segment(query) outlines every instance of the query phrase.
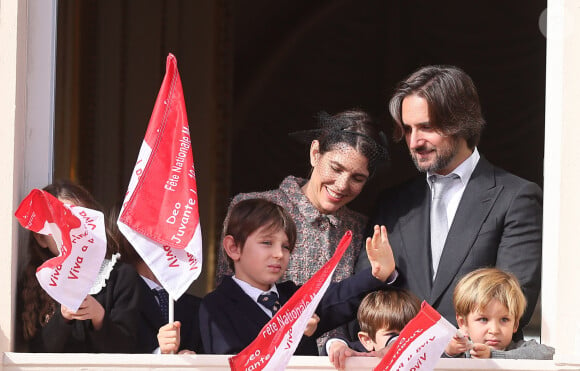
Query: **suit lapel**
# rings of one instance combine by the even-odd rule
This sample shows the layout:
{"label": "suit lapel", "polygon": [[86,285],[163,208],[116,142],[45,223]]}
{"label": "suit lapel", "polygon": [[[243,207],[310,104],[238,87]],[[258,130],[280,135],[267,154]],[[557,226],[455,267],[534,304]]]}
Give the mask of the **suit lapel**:
{"label": "suit lapel", "polygon": [[223,297],[231,302],[230,310],[235,311],[237,317],[240,317],[240,321],[235,321],[243,328],[251,327],[253,326],[260,330],[265,323],[270,319],[252,299],[229,277],[224,277],[222,284],[215,289],[220,291]]}
{"label": "suit lapel", "polygon": [[410,194],[402,196],[399,202],[406,200],[410,200],[414,203],[409,207],[403,207],[404,210],[409,210],[407,214],[402,217],[400,221],[400,236],[406,260],[412,269],[408,274],[415,276],[413,281],[418,283],[418,288],[421,292],[416,293],[421,297],[428,298],[431,290],[431,274],[430,251],[429,226],[430,191],[424,176],[420,176],[412,183],[408,189]]}
{"label": "suit lapel", "polygon": [[458,272],[474,243],[484,222],[489,214],[503,187],[496,185],[494,170],[491,164],[481,157],[472,175],[464,192],[448,234],[438,271],[434,282],[430,298],[431,303],[435,302],[457,276]]}
{"label": "suit lapel", "polygon": [[161,312],[158,304],[151,290],[152,290],[143,279],[140,278],[140,283],[142,292],[141,299],[140,311],[143,318],[147,323],[148,321],[150,327],[156,330],[160,327],[164,325],[162,318]]}

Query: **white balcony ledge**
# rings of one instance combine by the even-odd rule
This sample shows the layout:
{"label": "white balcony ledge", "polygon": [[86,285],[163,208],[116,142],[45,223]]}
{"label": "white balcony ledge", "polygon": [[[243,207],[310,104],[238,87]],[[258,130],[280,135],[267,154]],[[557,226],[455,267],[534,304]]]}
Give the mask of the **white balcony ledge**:
{"label": "white balcony ledge", "polygon": [[[93,370],[205,370],[229,370],[228,356],[218,355],[163,355],[141,354],[53,354],[31,353],[16,353],[8,352],[3,354],[2,371],[74,370],[88,371]],[[580,370],[580,360],[577,356],[566,358],[557,358],[553,361],[514,360],[441,359],[437,364],[435,371],[458,370],[502,370],[525,371],[548,370]],[[317,357],[295,356],[289,363],[287,370],[335,370],[326,357]],[[355,357],[348,360],[347,370],[371,370],[377,365],[379,360],[375,358]]]}

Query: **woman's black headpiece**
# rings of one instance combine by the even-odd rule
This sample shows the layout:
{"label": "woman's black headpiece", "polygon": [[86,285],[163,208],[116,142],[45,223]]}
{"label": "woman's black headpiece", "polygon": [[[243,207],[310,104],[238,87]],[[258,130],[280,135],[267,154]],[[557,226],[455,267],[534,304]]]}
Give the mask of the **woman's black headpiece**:
{"label": "woman's black headpiece", "polygon": [[[388,147],[386,135],[381,130],[378,134],[378,141],[371,137],[365,134],[351,130],[353,123],[352,119],[345,117],[334,117],[323,110],[317,114],[319,128],[299,131],[288,134],[293,138],[305,144],[309,144],[314,140],[321,140],[323,137],[331,143],[353,143],[357,141],[353,138],[359,137],[363,138],[370,146],[366,146],[365,155],[369,162],[369,169],[374,169],[376,165],[379,161],[386,161],[388,158]],[[346,139],[350,136],[352,140]]]}

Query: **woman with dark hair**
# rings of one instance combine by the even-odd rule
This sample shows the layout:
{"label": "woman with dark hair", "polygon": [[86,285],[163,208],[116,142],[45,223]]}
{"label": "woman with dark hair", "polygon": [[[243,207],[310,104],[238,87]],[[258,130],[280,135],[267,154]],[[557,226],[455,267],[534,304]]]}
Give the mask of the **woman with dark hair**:
{"label": "woman with dark hair", "polygon": [[[331,116],[324,112],[319,114],[319,128],[293,133],[292,137],[310,144],[310,162],[312,167],[309,179],[287,176],[276,190],[239,194],[230,202],[229,210],[241,200],[253,198],[263,198],[274,202],[285,208],[292,217],[297,226],[298,233],[295,250],[282,280],[291,280],[298,284],[303,284],[329,260],[344,233],[350,229],[353,233],[352,242],[336,269],[332,280],[337,281],[351,276],[364,241],[363,231],[368,217],[349,209],[346,205],[358,196],[379,163],[387,158],[386,139],[375,128],[371,118],[367,113],[359,110],[348,110]],[[220,250],[217,273],[218,282],[224,275],[233,273],[228,266],[225,254]],[[229,212],[223,225],[227,225]]]}
{"label": "woman with dark hair", "polygon": [[[323,111],[318,118],[319,124],[317,129],[292,133],[291,136],[305,143],[310,144],[309,157],[312,168],[308,179],[288,176],[283,180],[278,189],[262,192],[239,194],[231,201],[224,225],[228,225],[229,213],[234,205],[243,200],[254,198],[264,198],[281,206],[292,216],[297,228],[296,248],[290,258],[289,264],[280,281],[292,281],[299,285],[303,284],[331,258],[341,238],[348,229],[353,233],[352,241],[336,268],[332,280],[337,282],[354,274],[355,266],[360,254],[363,246],[367,217],[350,209],[346,205],[358,196],[376,168],[377,164],[387,158],[386,137],[376,129],[370,115],[360,110],[347,110],[331,116]],[[220,250],[218,262],[217,277],[218,284],[224,275],[233,274],[227,262],[224,252]],[[319,346],[323,346],[326,336],[319,340]]]}
{"label": "woman with dark hair", "polygon": [[[107,252],[96,282],[76,313],[61,305],[49,296],[41,287],[36,277],[36,269],[47,260],[59,255],[58,249],[52,236],[30,232],[28,247],[29,259],[24,269],[21,281],[22,325],[23,337],[28,343],[30,352],[63,352],[128,353],[135,352],[137,325],[136,320],[139,297],[136,293],[138,275],[131,266],[118,262],[118,242],[111,231],[111,225],[106,227],[107,233]],[[90,193],[84,188],[69,181],[56,181],[43,189],[64,203],[98,210],[102,210]]]}

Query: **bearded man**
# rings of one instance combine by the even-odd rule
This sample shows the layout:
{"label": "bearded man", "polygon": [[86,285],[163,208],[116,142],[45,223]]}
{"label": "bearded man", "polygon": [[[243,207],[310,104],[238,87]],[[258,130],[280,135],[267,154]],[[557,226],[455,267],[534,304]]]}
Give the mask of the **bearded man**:
{"label": "bearded man", "polygon": [[[491,164],[478,152],[477,147],[484,124],[478,94],[472,79],[461,69],[451,66],[427,66],[416,71],[398,85],[389,104],[390,113],[395,123],[395,139],[404,139],[417,169],[422,173],[418,178],[383,192],[370,225],[386,225],[399,276],[396,283],[429,303],[454,325],[455,315],[452,298],[456,282],[466,274],[480,267],[496,267],[512,273],[518,278],[527,300],[527,309],[519,325],[521,329],[528,323],[535,307],[541,285],[542,223],[542,192],[539,186],[505,171]],[[520,330],[513,339],[524,336]]]}

